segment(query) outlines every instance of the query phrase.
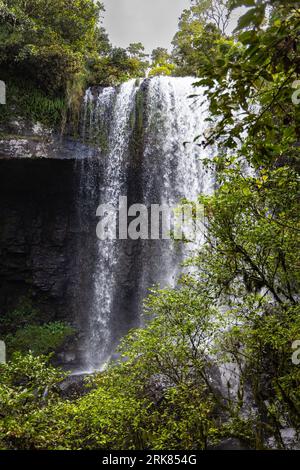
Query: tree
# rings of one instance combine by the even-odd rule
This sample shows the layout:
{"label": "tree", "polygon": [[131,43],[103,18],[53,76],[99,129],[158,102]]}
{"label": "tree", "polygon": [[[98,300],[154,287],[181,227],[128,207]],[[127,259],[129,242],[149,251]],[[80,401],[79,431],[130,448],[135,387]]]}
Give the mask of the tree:
{"label": "tree", "polygon": [[0,117],[1,121],[6,122],[21,115],[27,119],[41,122],[52,128],[63,127],[64,122],[68,119],[75,132],[77,131],[82,96],[87,86],[95,84],[100,85],[116,85],[131,78],[144,76],[148,65],[142,43],[131,44],[127,50],[120,48],[112,48],[106,32],[102,25],[103,3],[90,0],[28,0],[0,0],[0,68],[1,76],[8,84],[8,105]]}
{"label": "tree", "polygon": [[207,1],[198,1],[193,4],[190,9],[184,10],[179,21],[179,29],[172,41],[173,48],[172,57],[177,67],[176,70],[177,75],[199,75],[199,67],[202,62],[211,66],[215,52],[214,47],[215,42],[221,38],[223,34],[223,29],[220,29],[221,19],[217,21],[213,21],[212,17],[216,15],[217,19],[217,14],[214,10],[214,6],[215,2]]}
{"label": "tree", "polygon": [[[131,49],[131,53],[130,55],[127,49],[115,47],[110,50],[109,54],[99,58],[93,63],[93,69],[90,81],[92,84],[113,85],[117,85],[131,78],[135,78],[144,77],[148,66],[148,63],[141,57],[141,50],[139,44],[137,49],[135,46]],[[138,59],[137,55],[140,56]]]}
{"label": "tree", "polygon": [[99,30],[98,24],[103,7],[101,3],[90,0],[79,1],[53,0],[48,1],[44,0],[39,1],[35,0],[26,1],[22,0],[1,0],[0,33],[2,39],[0,48],[1,54],[0,66],[10,74],[35,83],[49,94],[54,93],[64,93],[69,82],[75,79],[77,75],[85,71],[86,59],[96,53],[99,46],[99,38],[104,41],[103,29]]}
{"label": "tree", "polygon": [[173,64],[167,63],[163,65],[158,65],[150,69],[148,76],[150,77],[159,76],[172,76],[174,72],[175,68],[175,65]]}
{"label": "tree", "polygon": [[[293,392],[299,385],[299,371],[291,362],[291,345],[300,334],[298,293],[299,287],[299,270],[295,255],[299,250],[299,213],[298,209],[299,179],[299,112],[292,100],[292,85],[299,75],[299,2],[274,2],[265,1],[254,4],[240,19],[234,38],[220,38],[215,41],[213,64],[199,62],[198,75],[202,77],[196,85],[206,86],[205,93],[210,103],[210,135],[198,145],[218,144],[219,155],[214,161],[217,172],[217,190],[213,198],[202,198],[208,221],[207,244],[199,255],[198,264],[201,279],[205,284],[208,293],[230,306],[228,313],[230,327],[223,340],[223,347],[239,366],[242,381],[251,385],[251,393],[258,412],[255,423],[259,445],[264,446],[270,428],[279,448],[285,446],[281,436],[281,426],[293,426],[299,430],[299,394]],[[248,6],[248,1],[233,1],[232,6]]]}
{"label": "tree", "polygon": [[173,75],[176,66],[172,62],[171,56],[165,48],[158,47],[152,51],[151,57],[152,67],[149,72],[148,77],[156,76],[169,76]]}
{"label": "tree", "polygon": [[[3,448],[36,449],[171,449],[206,449],[209,439],[214,439],[216,422],[210,380],[205,376],[204,365],[209,361],[206,355],[206,346],[213,330],[211,316],[215,313],[206,300],[200,297],[192,284],[183,286],[177,293],[171,290],[154,293],[148,302],[148,312],[156,316],[148,324],[147,328],[134,331],[125,339],[120,351],[123,357],[106,371],[90,378],[87,394],[73,400],[61,400],[55,392],[55,385],[62,377],[50,367],[46,367],[45,358],[36,359],[32,356],[16,356],[12,362],[4,367],[4,379],[0,387],[0,392],[4,398],[0,412],[6,415],[0,426],[0,441]],[[20,406],[25,396],[28,396],[28,406]],[[204,341],[198,351],[199,338]],[[49,387],[45,398],[44,387]],[[186,309],[182,310],[182,305],[186,305]]]}
{"label": "tree", "polygon": [[193,13],[196,18],[204,23],[210,23],[215,25],[224,36],[226,34],[230,19],[230,9],[228,8],[229,0],[191,0]]}
{"label": "tree", "polygon": [[35,414],[44,407],[57,400],[58,395],[57,385],[66,377],[65,373],[49,365],[49,358],[42,356],[37,358],[29,354],[24,356],[17,352],[8,364],[0,364],[1,379],[0,386],[0,413],[1,417],[0,426],[0,449],[30,449],[30,436],[35,430],[32,426],[32,420]]}
{"label": "tree", "polygon": [[29,352],[38,355],[56,351],[65,343],[67,339],[75,334],[75,330],[69,325],[63,322],[55,321],[51,321],[36,308],[34,308],[30,300],[26,297],[21,299],[18,305],[13,311],[5,313],[0,319],[1,338],[6,342],[8,357],[11,358],[15,352],[20,352],[24,353]]}
{"label": "tree", "polygon": [[127,50],[130,57],[135,58],[141,61],[145,60],[145,59],[147,56],[147,54],[145,54],[145,49],[142,43],[140,42],[138,43],[132,43],[128,46]]}
{"label": "tree", "polygon": [[151,56],[152,66],[162,65],[166,64],[170,62],[171,58],[170,54],[169,54],[167,49],[160,47],[153,49]]}

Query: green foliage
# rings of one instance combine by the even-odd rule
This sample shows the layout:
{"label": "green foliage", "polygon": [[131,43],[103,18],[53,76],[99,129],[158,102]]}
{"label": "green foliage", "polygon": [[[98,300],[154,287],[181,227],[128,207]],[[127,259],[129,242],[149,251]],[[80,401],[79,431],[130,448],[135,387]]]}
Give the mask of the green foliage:
{"label": "green foliage", "polygon": [[299,285],[299,268],[297,258],[297,253],[299,249],[299,215],[298,206],[299,178],[295,171],[286,167],[280,167],[276,169],[262,169],[253,176],[245,176],[245,171],[237,163],[227,166],[218,176],[219,188],[212,197],[201,197],[201,201],[205,206],[209,230],[206,237],[206,244],[198,259],[199,270],[205,274],[207,267],[209,271],[209,280],[211,284],[211,288],[215,287],[220,293],[233,295],[237,289],[236,296],[240,295],[242,286],[245,292],[258,291],[263,288],[268,291],[280,305],[286,302],[295,303],[297,289]]}
{"label": "green foliage", "polygon": [[[5,366],[11,383],[12,371],[17,370],[21,384],[13,393],[13,419],[4,419],[0,428],[3,438],[3,446],[20,448],[81,449],[142,449],[146,448],[161,449],[198,449],[206,448],[210,436],[214,437],[216,419],[214,415],[215,404],[210,391],[210,383],[204,373],[204,364],[207,360],[204,343],[198,351],[198,332],[202,339],[207,333],[211,334],[211,315],[215,313],[204,300],[197,296],[192,284],[189,289],[186,285],[176,292],[171,290],[154,293],[148,302],[148,311],[156,313],[156,318],[151,321],[147,328],[133,331],[124,342],[120,353],[127,359],[111,365],[107,371],[90,378],[91,391],[84,396],[71,402],[67,400],[62,401],[53,395],[47,396],[41,406],[42,397],[38,395],[36,400],[31,398],[29,406],[14,408],[28,388],[28,374],[31,368],[26,366],[27,362],[41,361],[43,377],[36,366],[34,376],[29,379],[39,381],[30,386],[30,390],[43,390],[43,385],[51,387],[58,378],[50,367],[49,377],[44,370],[44,358],[36,359],[31,355],[25,357],[17,355],[9,365]],[[7,387],[7,373],[3,384],[4,394]],[[18,426],[16,427],[15,414],[18,418]],[[5,398],[4,403],[5,410],[8,405]],[[54,382],[48,382],[50,376]],[[12,411],[7,410],[8,417]]]}
{"label": "green foliage", "polygon": [[[262,14],[270,3],[265,1],[242,17],[236,38],[215,40],[214,46],[216,67],[212,68],[208,63],[199,64],[199,74],[202,78],[197,84],[210,87],[207,94],[210,101],[210,108],[213,116],[219,116],[218,123],[214,125],[208,143],[214,143],[221,138],[220,142],[223,147],[236,149],[242,144],[241,154],[256,167],[269,164],[281,165],[299,158],[295,143],[298,139],[299,119],[298,108],[292,102],[292,84],[298,78],[299,70],[298,38],[299,26],[299,9],[288,8],[285,2],[274,2],[269,22]],[[257,25],[253,30],[247,30],[252,20]],[[245,144],[245,132],[249,136]],[[240,29],[245,20],[247,25]]]}
{"label": "green foliage", "polygon": [[23,356],[17,352],[14,356],[12,361],[7,364],[0,364],[0,413],[1,417],[0,424],[0,449],[16,449],[29,448],[26,443],[30,434],[28,430],[29,424],[37,411],[53,402],[57,396],[56,386],[62,381],[66,374],[52,367],[48,363],[48,358],[42,356],[37,358],[30,354]]}
{"label": "green foliage", "polygon": [[17,119],[21,117],[28,119],[33,122],[39,122],[50,127],[59,127],[60,124],[67,111],[67,107],[66,100],[62,97],[50,97],[46,94],[30,85],[30,83],[23,83],[20,81],[16,85],[12,80],[7,87],[7,106],[3,107],[3,110],[0,116],[0,124],[5,124],[11,119]]}
{"label": "green foliage", "polygon": [[191,10],[195,18],[197,18],[199,22],[206,24],[211,24],[215,25],[222,34],[225,34],[230,22],[230,12],[229,8],[230,4],[230,0],[191,0],[192,5]]}
{"label": "green foliage", "polygon": [[8,92],[7,105],[1,118],[3,123],[20,116],[34,121],[38,121],[51,127],[63,129],[67,119],[75,132],[78,124],[81,100],[86,85],[117,85],[131,78],[144,77],[148,65],[147,56],[141,43],[131,43],[127,49],[111,47],[106,33],[101,24],[101,17],[103,10],[103,3],[90,0],[29,0],[0,0],[0,78],[6,81]]}
{"label": "green foliage", "polygon": [[166,64],[170,62],[171,58],[170,54],[169,54],[167,49],[159,47],[155,49],[152,52],[151,56],[152,66],[158,66],[156,65]]}
{"label": "green foliage", "polygon": [[78,108],[78,91],[74,96],[74,91],[81,84],[79,92],[81,97],[90,73],[90,64],[99,54],[108,52],[109,44],[105,32],[100,24],[100,15],[103,9],[102,4],[91,0],[49,0],[32,0],[28,1],[18,0],[0,0],[0,76],[6,81],[8,93],[7,105],[1,118],[2,122],[21,117],[40,122],[51,127],[59,128],[65,120],[69,109],[72,117]]}
{"label": "green foliage", "polygon": [[0,318],[0,327],[1,337],[6,343],[9,358],[16,352],[20,352],[25,353],[30,351],[33,355],[39,355],[44,354],[58,350],[65,342],[69,337],[73,336],[75,332],[74,328],[63,322],[57,321],[52,322],[36,308],[34,307],[29,299],[25,298],[20,301],[16,309],[11,312],[8,312]]}
{"label": "green foliage", "polygon": [[132,78],[144,77],[149,63],[145,60],[145,55],[142,51],[144,50],[143,46],[139,44],[131,44],[127,50],[122,48],[112,48],[108,55],[99,58],[94,61],[92,69],[91,83],[95,84],[112,85],[112,86],[117,85]]}
{"label": "green foliage", "polygon": [[130,57],[135,58],[141,62],[146,61],[146,58],[149,56],[145,53],[145,49],[142,43],[138,42],[140,43],[130,43],[127,49],[127,53],[128,53]]}
{"label": "green foliage", "polygon": [[172,62],[171,56],[165,48],[158,47],[152,51],[151,57],[152,63],[152,67],[148,74],[149,77],[158,76],[170,76],[174,74],[175,66]]}
{"label": "green foliage", "polygon": [[179,29],[172,42],[173,46],[172,57],[176,66],[175,74],[181,76],[189,75],[194,76],[199,76],[199,67],[205,64],[209,67],[214,67],[215,63],[215,42],[225,35],[225,31],[227,27],[229,18],[226,6],[227,1],[211,0],[197,0],[192,3],[192,8],[184,10],[179,22]]}
{"label": "green foliage", "polygon": [[20,300],[18,306],[14,310],[10,312],[6,312],[5,315],[1,315],[0,320],[0,327],[1,335],[9,334],[12,333],[18,329],[24,327],[26,324],[31,323],[38,321],[40,314],[39,310],[33,307],[32,302],[26,298]]}
{"label": "green foliage", "polygon": [[173,74],[175,67],[173,64],[167,64],[163,65],[157,65],[150,70],[148,75],[149,77],[158,76],[170,76]]}
{"label": "green foliage", "polygon": [[27,325],[22,328],[17,330],[14,334],[10,334],[5,337],[5,340],[9,354],[14,351],[25,352],[31,351],[33,354],[38,355],[45,354],[56,350],[61,347],[68,337],[74,335],[74,329],[70,326],[62,322],[54,322],[42,325],[37,325],[31,324]]}
{"label": "green foliage", "polygon": [[49,94],[53,93],[64,92],[68,84],[85,66],[86,60],[96,52],[98,47],[99,33],[98,23],[102,5],[89,0],[80,1],[76,0],[69,1],[63,0],[39,1],[7,0],[1,2],[0,30],[1,44],[1,68],[6,69],[12,74],[21,76],[34,83]]}
{"label": "green foliage", "polygon": [[[298,294],[299,286],[299,177],[298,150],[299,110],[292,101],[292,85],[299,75],[298,59],[299,5],[293,1],[295,8],[288,7],[285,2],[231,2],[235,6],[254,6],[240,18],[235,38],[219,37],[213,43],[214,56],[210,62],[200,61],[198,67],[199,85],[207,87],[205,92],[210,104],[210,130],[206,144],[218,146],[219,155],[213,160],[217,173],[217,189],[213,197],[200,197],[205,207],[207,222],[206,243],[196,259],[190,261],[197,264],[201,283],[208,295],[226,308],[227,333],[220,337],[218,352],[222,362],[233,360],[239,368],[240,380],[238,399],[231,408],[232,417],[227,429],[236,432],[242,426],[232,427],[244,406],[249,385],[257,413],[253,417],[248,411],[248,424],[244,421],[243,428],[253,432],[252,446],[263,448],[266,444],[266,437],[272,435],[278,447],[285,447],[280,431],[283,426],[290,426],[299,430],[299,395],[295,390],[299,389],[299,369],[291,360],[293,341],[300,337]],[[266,7],[271,7],[269,19]]]}

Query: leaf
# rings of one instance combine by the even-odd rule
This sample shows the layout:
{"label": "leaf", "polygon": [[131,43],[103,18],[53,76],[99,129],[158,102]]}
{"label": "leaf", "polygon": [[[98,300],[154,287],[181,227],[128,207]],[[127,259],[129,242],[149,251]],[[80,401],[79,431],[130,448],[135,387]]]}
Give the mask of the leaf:
{"label": "leaf", "polygon": [[239,19],[237,28],[233,31],[236,32],[253,24],[258,27],[262,22],[264,18],[265,9],[264,5],[259,7],[250,9],[250,10]]}
{"label": "leaf", "polygon": [[230,4],[230,9],[232,10],[240,7],[247,6],[255,6],[255,0],[232,0]]}
{"label": "leaf", "polygon": [[256,43],[258,39],[257,40],[257,35],[255,31],[251,30],[253,31],[246,31],[242,32],[239,36],[239,41],[243,44],[247,44]]}

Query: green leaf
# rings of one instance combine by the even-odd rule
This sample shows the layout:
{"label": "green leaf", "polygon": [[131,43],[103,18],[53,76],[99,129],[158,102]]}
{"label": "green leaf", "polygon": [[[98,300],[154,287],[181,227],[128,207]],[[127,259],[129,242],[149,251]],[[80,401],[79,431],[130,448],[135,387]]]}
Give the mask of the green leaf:
{"label": "green leaf", "polygon": [[237,28],[233,31],[235,32],[239,31],[239,30],[250,26],[251,25],[259,26],[262,22],[264,18],[265,8],[266,7],[262,5],[262,6],[250,9],[250,10],[239,19]]}

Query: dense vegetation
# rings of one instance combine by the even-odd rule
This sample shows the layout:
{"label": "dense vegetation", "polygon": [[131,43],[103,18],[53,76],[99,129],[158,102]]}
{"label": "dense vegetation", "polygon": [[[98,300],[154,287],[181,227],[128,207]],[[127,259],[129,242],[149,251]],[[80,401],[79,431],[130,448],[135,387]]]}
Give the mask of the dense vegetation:
{"label": "dense vegetation", "polygon": [[[300,339],[300,312],[298,300],[299,270],[299,95],[293,88],[300,73],[300,2],[277,0],[236,0],[221,2],[197,0],[181,19],[179,31],[174,39],[177,74],[196,72],[198,79],[195,88],[205,85],[210,105],[210,126],[205,141],[194,141],[200,146],[216,144],[218,154],[211,163],[217,170],[217,190],[212,197],[199,196],[205,207],[207,225],[205,245],[188,263],[197,268],[196,274],[182,277],[178,288],[152,292],[145,304],[146,327],[129,333],[121,345],[122,360],[111,365],[108,370],[88,380],[86,396],[61,399],[57,385],[63,378],[63,374],[49,365],[47,357],[17,354],[7,365],[1,365],[0,406],[0,448],[37,449],[205,449],[225,437],[238,437],[251,448],[260,449],[273,445],[284,449],[281,429],[291,428],[300,433],[300,366],[293,359],[293,342]],[[215,3],[224,5],[223,15],[240,6],[248,6],[235,32],[229,35],[224,21],[220,23]],[[235,390],[228,384],[227,395],[222,394],[215,380],[218,368],[226,363],[237,377]],[[154,52],[154,67],[169,67],[172,61],[165,50]],[[130,52],[141,60],[142,48],[135,48]]]}
{"label": "dense vegetation", "polygon": [[7,81],[8,105],[1,115],[0,120],[4,123],[9,117],[22,116],[55,127],[61,126],[65,121],[67,116],[76,119],[83,92],[88,85],[115,85],[134,77],[144,76],[148,63],[142,43],[130,44],[127,49],[112,47],[105,31],[101,24],[101,17],[103,10],[103,3],[90,0],[0,0],[0,79]]}
{"label": "dense vegetation", "polygon": [[0,323],[1,339],[5,341],[7,352],[7,357],[10,359],[15,351],[26,353],[30,351],[36,355],[57,351],[64,345],[67,339],[74,336],[75,332],[71,326],[65,323],[48,318],[38,309],[33,307],[32,302],[25,297],[20,299],[18,306],[12,311],[8,312],[0,317]]}

